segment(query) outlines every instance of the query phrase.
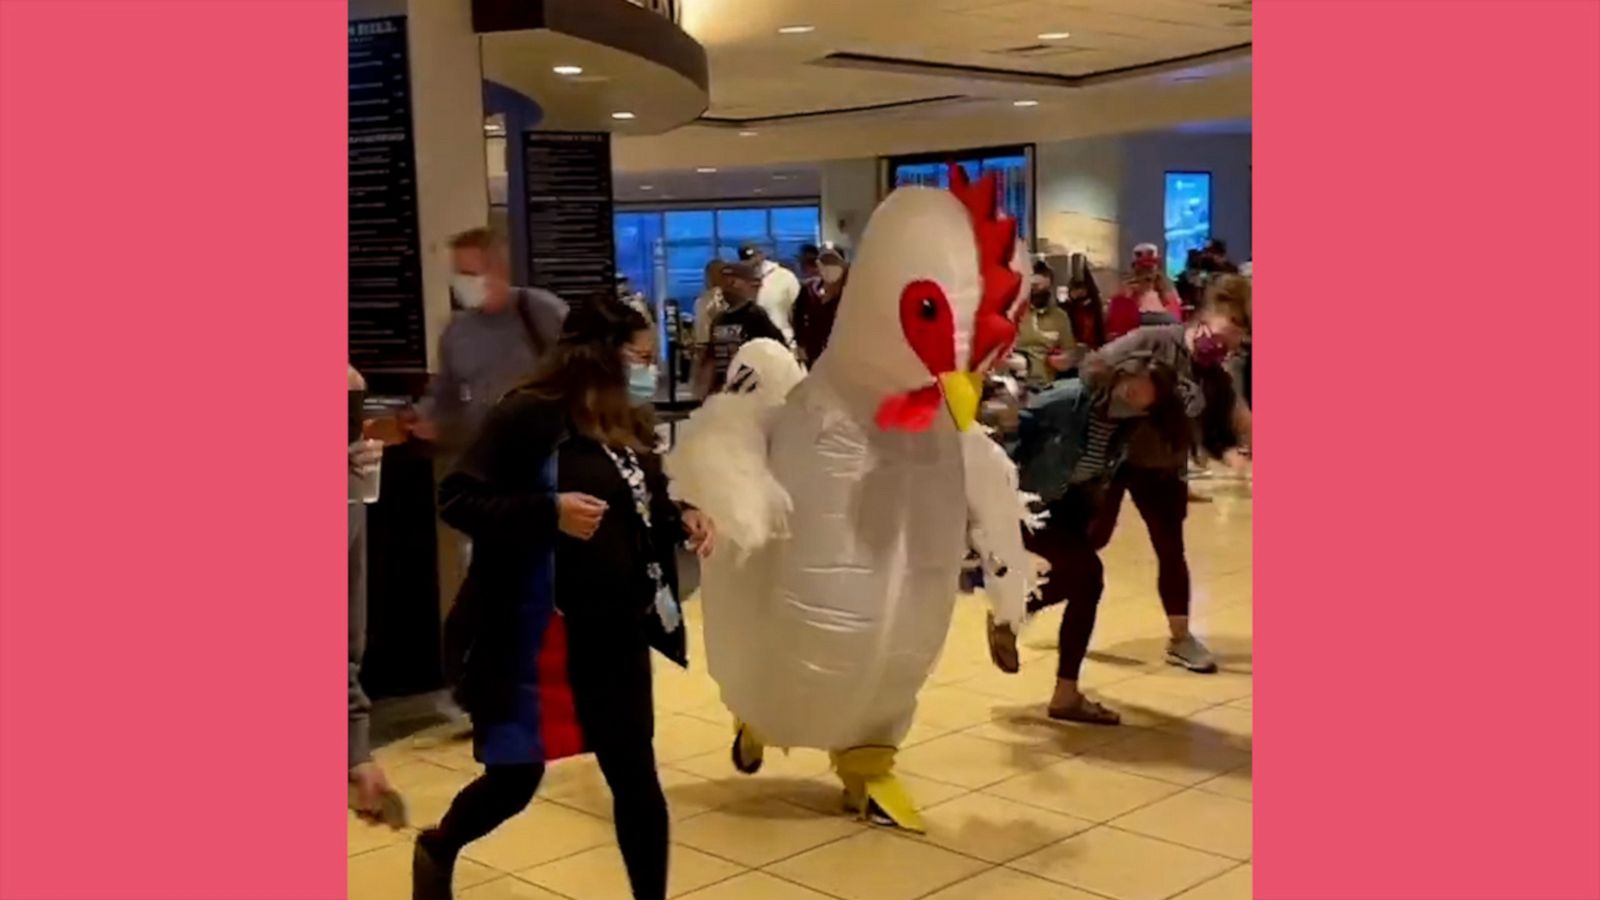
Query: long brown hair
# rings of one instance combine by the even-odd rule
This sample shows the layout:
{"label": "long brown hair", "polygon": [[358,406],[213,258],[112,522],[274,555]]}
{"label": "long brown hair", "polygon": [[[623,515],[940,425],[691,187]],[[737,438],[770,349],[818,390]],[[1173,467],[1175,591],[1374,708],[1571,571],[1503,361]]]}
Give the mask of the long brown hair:
{"label": "long brown hair", "polygon": [[651,452],[656,444],[653,418],[648,407],[635,407],[628,393],[628,367],[623,358],[623,350],[640,332],[650,332],[650,325],[641,314],[616,298],[601,296],[567,314],[559,342],[534,375],[518,392],[564,407],[571,428],[579,434],[613,447]]}

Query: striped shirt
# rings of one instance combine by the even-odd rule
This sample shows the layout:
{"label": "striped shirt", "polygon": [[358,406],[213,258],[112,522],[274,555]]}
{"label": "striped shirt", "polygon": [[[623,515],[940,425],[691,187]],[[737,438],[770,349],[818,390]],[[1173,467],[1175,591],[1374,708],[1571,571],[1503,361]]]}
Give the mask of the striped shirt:
{"label": "striped shirt", "polygon": [[1111,450],[1111,444],[1118,431],[1119,423],[1109,418],[1099,409],[1090,413],[1084,451],[1074,466],[1070,480],[1074,483],[1084,483],[1108,477],[1114,465]]}

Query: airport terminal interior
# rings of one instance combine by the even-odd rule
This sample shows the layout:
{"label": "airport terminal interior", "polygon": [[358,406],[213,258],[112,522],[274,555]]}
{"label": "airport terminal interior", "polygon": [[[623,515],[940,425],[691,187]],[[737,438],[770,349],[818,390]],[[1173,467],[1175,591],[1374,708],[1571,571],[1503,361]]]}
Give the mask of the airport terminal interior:
{"label": "airport terminal interior", "polygon": [[[1251,0],[1198,0],[350,0],[351,798],[348,832],[349,897],[359,900],[916,900],[1244,900],[1252,895],[1252,482],[1250,456]],[[992,529],[960,521],[961,482],[918,484],[909,503],[952,490],[949,521],[902,524],[906,534],[947,534],[970,551],[929,562],[950,584],[870,621],[784,584],[747,600],[753,571],[734,517],[674,457],[704,461],[716,403],[741,390],[740,349],[770,331],[799,382],[781,410],[863,354],[889,379],[907,338],[846,333],[873,325],[850,308],[897,303],[921,359],[934,301],[872,290],[887,267],[941,243],[936,213],[952,211],[977,258],[982,307],[949,291],[958,362],[927,367],[929,419],[867,416],[862,429],[929,428],[948,442],[883,437],[919,460],[953,446],[976,522],[969,430],[981,432],[1050,517],[1015,529],[1028,558],[1008,566]],[[598,645],[572,610],[559,547],[538,570],[557,595],[533,631],[518,759],[506,764],[508,733],[462,686],[485,656],[461,650],[463,585],[494,579],[519,552],[458,509],[520,476],[481,462],[514,388],[595,328],[597,313],[648,328],[618,350],[635,402],[646,409],[667,472],[658,483],[629,448],[605,446],[646,530],[680,516],[687,539],[647,568],[655,596],[650,622],[686,643],[687,666],[652,651],[644,711],[622,687],[595,688],[580,658]],[[903,691],[901,726],[840,741],[853,697],[817,741],[757,742],[755,692],[729,675],[730,642],[764,640],[775,683],[848,669],[862,704]],[[617,749],[652,708],[654,770],[668,810],[664,837],[632,799],[614,799],[598,757],[649,760],[650,739]],[[1029,423],[1086,429],[1075,463],[1045,479],[1065,496],[1035,489]],[[791,453],[771,450],[775,476],[793,498],[789,522],[766,540],[804,547],[813,501]],[[1138,434],[1200,394],[1211,417],[1192,404],[1175,462],[1145,465]],[[559,632],[582,725],[568,753],[548,656]],[[872,662],[908,621],[938,637],[922,663]],[[735,594],[747,610],[784,597],[805,613],[718,627]],[[545,762],[527,806],[506,799],[505,772]],[[861,630],[845,662],[812,633],[782,636],[800,618],[827,637]],[[916,538],[854,567],[923,566]],[[1114,348],[1153,334],[1177,348],[1117,359]],[[584,528],[561,499],[551,515],[566,542]],[[1082,399],[1085,421],[1047,412],[1064,391]],[[494,792],[505,809],[480,829],[463,826]],[[856,506],[810,532],[867,526]],[[914,216],[894,198],[939,195]],[[665,894],[651,873],[666,840]],[[1069,499],[1097,498],[1083,525]],[[870,675],[911,665],[886,688]],[[996,302],[1009,325],[983,320]]]}

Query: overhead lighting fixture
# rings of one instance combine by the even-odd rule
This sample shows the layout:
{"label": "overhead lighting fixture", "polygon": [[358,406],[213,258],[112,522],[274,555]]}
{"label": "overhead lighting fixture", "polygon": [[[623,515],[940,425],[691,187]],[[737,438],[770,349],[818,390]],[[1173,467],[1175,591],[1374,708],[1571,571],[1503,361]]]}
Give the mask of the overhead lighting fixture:
{"label": "overhead lighting fixture", "polygon": [[628,120],[632,120],[636,118],[634,113],[625,111],[611,113],[611,119],[624,121]]}
{"label": "overhead lighting fixture", "polygon": [[654,185],[648,184],[639,185],[639,190],[644,191],[650,191],[654,190]]}
{"label": "overhead lighting fixture", "polygon": [[757,136],[758,132],[751,130],[743,130],[738,133],[740,137],[752,137]]}
{"label": "overhead lighting fixture", "polygon": [[1035,107],[1039,105],[1039,101],[1035,100],[1017,100],[1012,103],[1013,107],[1024,108]]}
{"label": "overhead lighting fixture", "polygon": [[713,174],[719,170],[714,167],[697,167],[696,172],[700,174]]}
{"label": "overhead lighting fixture", "polygon": [[809,25],[792,25],[778,28],[778,33],[784,35],[795,35],[811,33],[815,31],[815,26]]}
{"label": "overhead lighting fixture", "polygon": [[1065,40],[1071,38],[1071,33],[1064,31],[1058,31],[1054,32],[1045,32],[1037,34],[1037,39],[1043,41],[1052,41]]}
{"label": "overhead lighting fixture", "polygon": [[753,188],[753,193],[758,194],[762,194],[765,192],[763,188]]}
{"label": "overhead lighting fixture", "polygon": [[786,181],[790,179],[790,175],[778,173],[780,174],[774,174],[771,178],[775,181]]}
{"label": "overhead lighting fixture", "polygon": [[557,65],[552,70],[555,74],[565,76],[575,76],[583,74],[584,70],[582,67],[573,65]]}
{"label": "overhead lighting fixture", "polygon": [[1178,76],[1172,80],[1176,83],[1192,83],[1206,80],[1206,76],[1202,75],[1191,74]]}

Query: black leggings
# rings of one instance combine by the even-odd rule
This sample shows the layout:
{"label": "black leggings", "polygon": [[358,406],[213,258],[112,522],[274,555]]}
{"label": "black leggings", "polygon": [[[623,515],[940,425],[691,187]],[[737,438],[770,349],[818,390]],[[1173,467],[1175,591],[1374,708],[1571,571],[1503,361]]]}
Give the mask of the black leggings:
{"label": "black leggings", "polygon": [[1050,572],[1037,600],[1030,604],[1033,611],[1066,601],[1059,632],[1058,678],[1076,681],[1091,638],[1104,585],[1102,565],[1090,536],[1090,526],[1099,502],[1098,491],[1087,487],[1073,487],[1065,496],[1047,505],[1048,515],[1043,528],[1025,532],[1025,545],[1030,552],[1044,558],[1050,564]]}
{"label": "black leggings", "polygon": [[1190,605],[1190,575],[1186,560],[1183,529],[1188,507],[1188,489],[1182,469],[1145,468],[1124,464],[1114,476],[1090,528],[1090,537],[1096,550],[1104,549],[1115,530],[1124,495],[1131,494],[1135,506],[1146,526],[1158,563],[1158,591],[1165,613],[1169,616],[1188,616]]}
{"label": "black leggings", "polygon": [[[586,743],[593,752],[614,798],[614,818],[619,846],[636,900],[665,900],[668,864],[669,822],[667,804],[659,782],[653,750],[653,714],[649,650],[642,637],[636,642],[614,623],[586,622],[568,617],[569,670],[578,718]],[[545,769],[541,763],[488,766],[484,774],[459,793],[437,829],[423,836],[428,851],[440,860],[452,859],[465,845],[488,834],[531,802]]]}

